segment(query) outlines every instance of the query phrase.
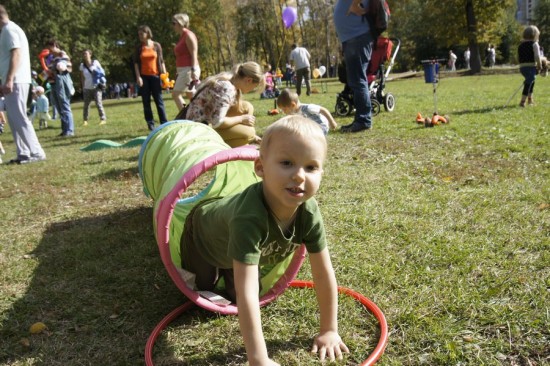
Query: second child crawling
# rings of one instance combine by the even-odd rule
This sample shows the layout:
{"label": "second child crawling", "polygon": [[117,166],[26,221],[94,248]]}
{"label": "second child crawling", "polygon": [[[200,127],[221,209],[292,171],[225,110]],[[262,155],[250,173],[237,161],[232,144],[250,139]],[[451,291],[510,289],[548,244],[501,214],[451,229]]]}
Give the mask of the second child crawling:
{"label": "second child crawling", "polygon": [[331,114],[327,109],[319,105],[313,104],[303,104],[300,102],[298,94],[287,88],[280,93],[277,99],[277,106],[287,115],[301,115],[317,123],[322,129],[324,134],[327,135],[330,130],[335,130],[338,126]]}
{"label": "second child crawling", "polygon": [[337,285],[328,250],[325,230],[319,208],[314,197],[320,185],[327,148],[326,139],[321,129],[312,121],[301,116],[290,116],[281,119],[268,127],[262,139],[259,156],[254,163],[254,171],[262,180],[238,194],[200,204],[188,215],[181,243],[182,265],[184,269],[196,275],[196,289],[212,291],[220,278],[224,279],[226,295],[237,303],[240,327],[250,365],[279,365],[269,357],[262,329],[259,301],[259,266],[277,262],[295,250],[303,243],[307,247],[320,313],[320,331],[313,341],[312,352],[318,352],[321,360],[342,358],[342,352],[350,352],[338,334],[337,311]]}

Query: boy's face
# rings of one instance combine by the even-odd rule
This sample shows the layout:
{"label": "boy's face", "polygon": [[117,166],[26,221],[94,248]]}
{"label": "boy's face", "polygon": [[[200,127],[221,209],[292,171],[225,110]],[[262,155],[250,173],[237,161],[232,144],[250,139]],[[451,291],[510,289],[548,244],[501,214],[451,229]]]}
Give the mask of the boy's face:
{"label": "boy's face", "polygon": [[266,201],[273,213],[280,219],[290,218],[301,204],[316,194],[319,188],[323,171],[323,164],[325,157],[325,150],[323,144],[316,140],[280,132],[275,132],[265,153],[255,161],[255,170],[257,175],[263,178],[263,190]]}

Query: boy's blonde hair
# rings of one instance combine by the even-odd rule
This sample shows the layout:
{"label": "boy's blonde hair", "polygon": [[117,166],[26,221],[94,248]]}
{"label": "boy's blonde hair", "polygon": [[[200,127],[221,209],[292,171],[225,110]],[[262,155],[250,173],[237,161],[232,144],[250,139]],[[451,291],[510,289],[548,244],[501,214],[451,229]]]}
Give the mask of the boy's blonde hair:
{"label": "boy's blonde hair", "polygon": [[293,103],[299,104],[299,97],[297,93],[287,88],[286,88],[281,91],[281,92],[277,99],[277,105],[279,106],[286,107],[290,107],[291,103],[295,102]]}
{"label": "boy's blonde hair", "polygon": [[540,33],[539,29],[535,26],[533,25],[529,25],[524,29],[523,33],[523,37],[525,40],[534,41],[538,41]]}
{"label": "boy's blonde hair", "polygon": [[322,130],[317,123],[305,117],[298,115],[292,115],[281,118],[269,126],[263,134],[260,146],[260,155],[265,155],[268,149],[273,137],[276,133],[283,133],[287,135],[296,135],[309,140],[315,140],[322,145],[325,155],[322,160],[325,159],[327,151],[327,143],[326,138]]}

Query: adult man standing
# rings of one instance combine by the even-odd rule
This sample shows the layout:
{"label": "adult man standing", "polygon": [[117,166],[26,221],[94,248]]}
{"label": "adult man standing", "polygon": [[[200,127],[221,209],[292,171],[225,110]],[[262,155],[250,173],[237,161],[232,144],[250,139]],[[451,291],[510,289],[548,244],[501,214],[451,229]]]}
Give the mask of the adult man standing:
{"label": "adult man standing", "polygon": [[306,94],[309,96],[311,93],[310,74],[311,76],[310,63],[310,55],[308,51],[303,47],[299,47],[295,44],[293,44],[289,59],[294,63],[297,81],[296,84],[296,91],[299,96],[301,93],[302,80],[305,80],[306,86]]}
{"label": "adult man standing", "polygon": [[358,132],[372,129],[372,122],[371,103],[366,72],[372,55],[373,45],[373,36],[370,30],[368,22],[363,19],[368,1],[364,0],[338,0],[334,9],[334,20],[335,26],[339,39],[342,44],[342,49],[346,67],[347,82],[353,93],[356,111],[354,119],[352,123],[341,128],[341,132]]}
{"label": "adult man standing", "polygon": [[1,83],[0,90],[5,98],[5,105],[9,123],[17,150],[17,157],[9,162],[20,164],[35,162],[45,160],[46,156],[39,142],[31,122],[27,116],[26,105],[31,82],[31,71],[28,41],[24,32],[18,25],[11,21],[4,6],[0,4],[0,73]]}

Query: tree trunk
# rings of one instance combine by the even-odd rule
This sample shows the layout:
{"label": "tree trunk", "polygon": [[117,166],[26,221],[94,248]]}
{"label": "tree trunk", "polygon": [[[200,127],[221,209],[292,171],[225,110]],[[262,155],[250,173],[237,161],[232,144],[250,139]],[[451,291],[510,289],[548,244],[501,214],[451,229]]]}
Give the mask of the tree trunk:
{"label": "tree trunk", "polygon": [[470,61],[471,73],[479,73],[481,70],[481,59],[477,39],[477,22],[475,16],[474,8],[473,4],[473,0],[467,0],[466,5],[466,15],[467,25],[468,43],[471,54]]}

